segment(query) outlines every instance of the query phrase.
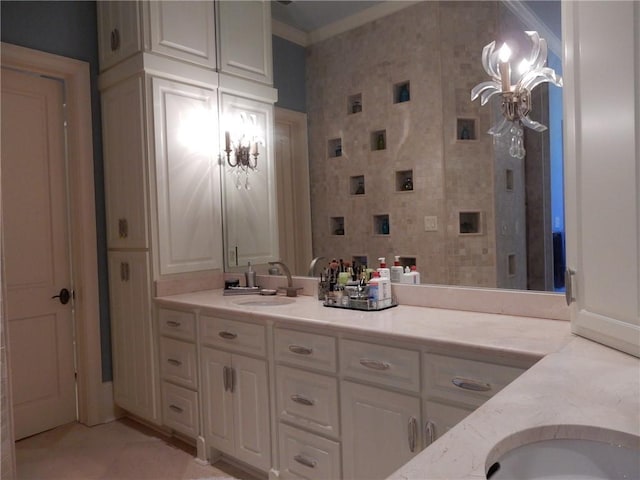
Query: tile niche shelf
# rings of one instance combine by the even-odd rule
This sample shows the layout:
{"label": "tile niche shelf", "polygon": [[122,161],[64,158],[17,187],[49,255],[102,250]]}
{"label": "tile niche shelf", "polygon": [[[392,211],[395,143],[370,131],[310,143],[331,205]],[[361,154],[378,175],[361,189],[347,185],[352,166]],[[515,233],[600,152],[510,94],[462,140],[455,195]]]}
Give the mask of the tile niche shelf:
{"label": "tile niche shelf", "polygon": [[456,141],[464,141],[477,140],[477,130],[476,126],[477,122],[475,118],[457,118],[456,129]]}
{"label": "tile niche shelf", "polygon": [[371,132],[370,140],[371,151],[375,151],[386,150],[387,140],[386,130],[379,130]]}
{"label": "tile niche shelf", "polygon": [[364,175],[358,175],[356,176],[351,176],[349,184],[350,191],[350,195],[359,196],[365,194],[365,179]]}
{"label": "tile niche shelf", "polygon": [[342,156],[342,138],[336,138],[328,140],[328,158],[337,158]]}
{"label": "tile niche shelf", "polygon": [[345,226],[344,217],[330,217],[330,234],[336,236],[345,236]]}
{"label": "tile niche shelf", "polygon": [[359,94],[350,95],[347,100],[347,112],[349,115],[353,114],[362,113],[362,93],[357,93]]}
{"label": "tile niche shelf", "polygon": [[477,235],[482,234],[481,223],[481,218],[482,216],[480,211],[459,211],[459,235]]}
{"label": "tile niche shelf", "polygon": [[368,265],[368,255],[363,255],[355,254],[351,257],[352,261],[352,265],[360,265],[358,266]]}
{"label": "tile niche shelf", "polygon": [[373,215],[373,231],[374,235],[390,235],[390,229],[389,214],[381,214],[379,215]]}
{"label": "tile niche shelf", "polygon": [[414,187],[413,180],[413,170],[403,170],[395,172],[395,192],[409,192],[413,191]]}
{"label": "tile niche shelf", "polygon": [[393,104],[405,103],[410,101],[410,81],[403,81],[405,82],[400,82],[393,85]]}

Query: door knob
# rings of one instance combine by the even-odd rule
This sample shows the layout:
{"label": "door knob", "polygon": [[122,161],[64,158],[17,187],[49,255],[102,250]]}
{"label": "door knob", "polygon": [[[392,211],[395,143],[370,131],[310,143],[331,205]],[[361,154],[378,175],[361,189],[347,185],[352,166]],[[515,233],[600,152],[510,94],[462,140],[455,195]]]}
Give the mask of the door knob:
{"label": "door knob", "polygon": [[71,297],[71,294],[69,290],[65,288],[61,289],[58,295],[55,295],[51,297],[52,299],[57,298],[59,298],[60,303],[64,305],[66,305],[69,301]]}

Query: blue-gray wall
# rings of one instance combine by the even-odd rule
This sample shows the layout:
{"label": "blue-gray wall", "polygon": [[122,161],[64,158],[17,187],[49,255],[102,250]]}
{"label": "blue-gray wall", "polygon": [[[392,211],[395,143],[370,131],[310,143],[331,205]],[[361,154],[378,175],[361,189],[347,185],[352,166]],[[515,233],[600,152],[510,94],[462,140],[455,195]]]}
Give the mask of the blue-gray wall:
{"label": "blue-gray wall", "polygon": [[275,35],[272,38],[274,86],[278,91],[278,101],[275,106],[306,113],[306,52],[305,48]]}
{"label": "blue-gray wall", "polygon": [[90,64],[93,140],[94,176],[96,203],[96,217],[100,304],[100,318],[102,369],[102,379],[107,382],[112,379],[107,267],[105,223],[105,214],[100,105],[97,85],[98,63],[96,4],[92,1],[52,1],[48,2],[12,1],[1,0],[0,5],[0,37],[1,41],[84,61]]}

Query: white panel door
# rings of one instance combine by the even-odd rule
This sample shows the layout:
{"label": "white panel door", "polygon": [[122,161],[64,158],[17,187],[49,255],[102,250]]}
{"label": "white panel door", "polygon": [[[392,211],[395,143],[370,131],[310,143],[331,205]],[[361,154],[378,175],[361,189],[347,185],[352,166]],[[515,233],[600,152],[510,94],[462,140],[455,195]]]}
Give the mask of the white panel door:
{"label": "white panel door", "polygon": [[279,260],[277,203],[276,185],[272,139],[273,135],[273,105],[246,99],[225,93],[221,96],[222,102],[221,132],[233,130],[239,123],[242,115],[251,123],[254,118],[256,127],[265,143],[259,147],[258,171],[249,171],[247,175],[225,163],[223,174],[223,181],[225,224],[225,267],[246,266],[249,261],[254,265]]}
{"label": "white panel door", "polygon": [[136,252],[110,251],[109,256],[109,274],[114,394],[115,402],[121,407],[153,423],[159,423],[157,364],[155,357],[154,337],[151,314],[151,303],[148,252]]}
{"label": "white panel door", "polygon": [[234,424],[236,439],[236,457],[240,460],[266,472],[271,467],[270,416],[267,366],[265,361],[233,354],[232,359],[234,376],[233,387],[234,409]]}
{"label": "white panel door", "polygon": [[[563,39],[565,43],[565,133],[567,237],[568,268],[575,270],[572,311],[572,329],[576,333],[640,357],[640,83],[640,38],[637,33],[640,16],[640,5],[636,2],[563,2]],[[602,80],[603,72],[615,72],[614,84]]]}
{"label": "white panel door", "polygon": [[58,81],[16,72],[2,68],[2,174],[3,234],[6,282],[6,310],[8,321],[8,348],[12,386],[15,438],[19,439],[76,420],[75,376],[73,344],[72,301],[64,305],[55,296],[64,288],[71,290],[67,212],[63,99],[63,84]]}
{"label": "white panel door", "polygon": [[203,402],[202,409],[204,417],[204,435],[207,444],[233,456],[235,451],[234,442],[233,399],[232,394],[228,386],[228,377],[225,381],[226,369],[231,368],[231,354],[208,348],[203,348],[201,352],[201,369],[203,381]]}
{"label": "white panel door", "polygon": [[216,52],[214,2],[210,1],[159,1],[148,3],[151,28],[151,51],[212,68],[216,67]]}
{"label": "white panel door", "polygon": [[227,73],[271,85],[273,81],[271,25],[271,10],[270,2],[266,0],[250,1],[238,1],[224,0],[218,2],[219,8],[218,34],[220,57],[220,68],[222,72]]}
{"label": "white panel door", "polygon": [[343,440],[343,470],[344,478],[365,480],[384,479],[415,456],[421,450],[420,433],[420,399],[381,389],[348,382],[342,382],[341,404]]}
{"label": "white panel door", "polygon": [[217,161],[218,144],[217,137],[217,103],[215,91],[152,77],[153,87],[158,223],[159,267],[160,275],[222,268],[222,230],[220,182],[220,167]]}
{"label": "white panel door", "polygon": [[145,126],[144,89],[144,77],[141,75],[130,78],[102,92],[102,121],[105,185],[106,192],[107,242],[109,248],[148,248],[147,201]]}

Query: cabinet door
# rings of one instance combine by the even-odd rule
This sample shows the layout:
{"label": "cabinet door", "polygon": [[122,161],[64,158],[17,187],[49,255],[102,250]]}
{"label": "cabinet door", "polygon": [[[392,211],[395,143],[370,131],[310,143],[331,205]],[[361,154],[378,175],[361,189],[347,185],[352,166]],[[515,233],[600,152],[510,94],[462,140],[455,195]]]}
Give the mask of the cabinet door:
{"label": "cabinet door", "polygon": [[144,252],[109,252],[109,272],[114,394],[115,403],[126,410],[154,423],[158,423],[157,394],[157,377],[154,356],[154,339],[152,324],[149,287],[150,283],[148,254]]}
{"label": "cabinet door", "polygon": [[426,447],[443,435],[456,425],[472,412],[474,409],[459,407],[449,403],[443,403],[431,401],[424,402],[424,422],[422,426],[424,430],[425,438],[424,442]]}
{"label": "cabinet door", "polygon": [[100,72],[103,71],[137,52],[142,50],[142,46],[140,30],[140,12],[139,3],[135,1],[99,1],[97,5]]}
{"label": "cabinet door", "polygon": [[216,62],[214,2],[206,1],[162,1],[160,2],[149,2],[150,32],[150,49],[154,52],[166,55],[210,68],[215,68]]}
{"label": "cabinet door", "polygon": [[218,37],[220,53],[220,69],[223,73],[227,73],[271,85],[273,82],[272,63],[271,14],[270,2],[265,0],[256,1],[222,1],[218,2],[219,8]]}
{"label": "cabinet door", "polygon": [[[640,38],[637,33],[640,10],[638,2],[562,2],[563,38],[566,50],[564,71],[565,87],[565,132],[567,247],[567,265],[576,272],[568,286],[573,284],[572,329],[575,333],[640,357],[640,165],[639,144],[640,140],[638,66],[640,55]],[[615,72],[615,88],[599,80],[603,72]]]}
{"label": "cabinet door", "polygon": [[343,439],[343,478],[372,480],[385,478],[416,455],[421,450],[420,433],[420,399],[378,388],[370,387],[349,382],[343,382],[341,400]]}
{"label": "cabinet door", "polygon": [[222,229],[220,183],[220,169],[215,154],[218,150],[217,136],[213,132],[217,131],[217,104],[215,91],[158,78],[152,78],[154,110],[154,124],[158,221],[159,269],[161,275],[218,268],[222,268]]}
{"label": "cabinet door", "polygon": [[201,368],[203,381],[203,401],[202,409],[204,417],[204,434],[207,444],[231,455],[235,454],[234,445],[233,399],[231,390],[227,387],[229,379],[225,380],[225,375],[231,366],[231,354],[208,348],[202,348]]}
{"label": "cabinet door", "polygon": [[[253,264],[265,264],[279,259],[278,248],[277,205],[272,138],[273,138],[273,105],[246,99],[225,93],[221,96],[222,108],[221,132],[230,132],[234,138],[234,129],[253,128],[264,143],[258,147],[258,170],[249,170],[246,175],[237,168],[232,168],[225,162],[223,177],[226,248],[225,267],[246,266],[249,261]],[[240,118],[245,118],[244,124]],[[232,153],[231,160],[235,161]]]}
{"label": "cabinet door", "polygon": [[271,467],[270,416],[267,366],[265,361],[233,354],[233,373],[234,423],[236,439],[236,457],[240,460],[266,472]]}
{"label": "cabinet door", "polygon": [[107,229],[107,243],[109,248],[148,248],[147,203],[146,161],[144,103],[144,77],[135,76],[115,85],[102,93],[104,173],[105,177]]}

